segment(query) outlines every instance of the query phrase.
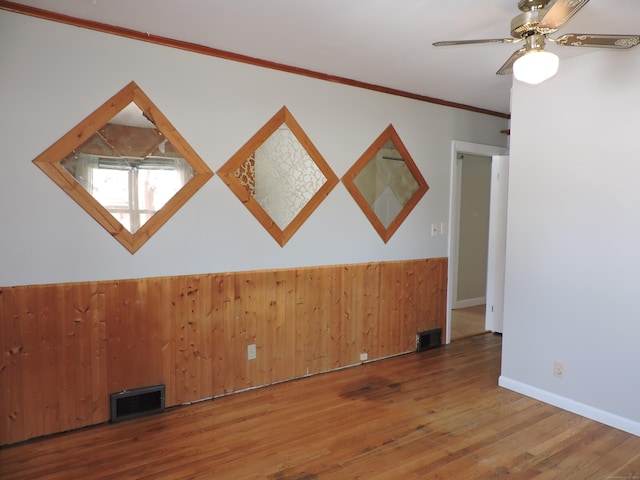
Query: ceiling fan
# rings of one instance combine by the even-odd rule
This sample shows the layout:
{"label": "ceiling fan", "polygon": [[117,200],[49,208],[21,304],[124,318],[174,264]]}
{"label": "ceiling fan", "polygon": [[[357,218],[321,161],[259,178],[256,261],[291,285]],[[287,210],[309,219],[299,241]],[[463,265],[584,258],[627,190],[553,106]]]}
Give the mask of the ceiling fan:
{"label": "ceiling fan", "polygon": [[557,71],[559,61],[558,56],[544,49],[546,40],[562,46],[597,47],[628,49],[640,43],[640,35],[567,34],[554,38],[548,36],[556,31],[583,7],[587,4],[589,0],[519,0],[518,7],[522,12],[511,20],[511,38],[473,40],[437,41],[433,46],[444,46],[489,43],[515,43],[524,42],[524,46],[512,54],[496,73],[501,76],[513,73],[516,78],[527,83],[537,84],[553,76]]}

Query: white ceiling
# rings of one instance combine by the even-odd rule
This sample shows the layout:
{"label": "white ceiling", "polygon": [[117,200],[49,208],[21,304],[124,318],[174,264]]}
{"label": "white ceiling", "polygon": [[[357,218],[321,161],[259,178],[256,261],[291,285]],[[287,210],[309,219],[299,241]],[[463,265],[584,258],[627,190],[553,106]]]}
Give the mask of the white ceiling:
{"label": "white ceiling", "polygon": [[[511,18],[520,13],[516,0],[18,0],[18,3],[72,16],[202,45],[287,65],[499,112],[508,113],[511,76],[498,76],[494,73],[520,45],[490,44],[433,48],[434,41],[509,37]],[[552,37],[565,33],[601,33],[640,34],[640,0],[592,0]],[[548,48],[562,58],[589,53],[594,49],[557,46],[549,43]],[[612,54],[639,55],[640,46],[628,51],[616,51]]]}

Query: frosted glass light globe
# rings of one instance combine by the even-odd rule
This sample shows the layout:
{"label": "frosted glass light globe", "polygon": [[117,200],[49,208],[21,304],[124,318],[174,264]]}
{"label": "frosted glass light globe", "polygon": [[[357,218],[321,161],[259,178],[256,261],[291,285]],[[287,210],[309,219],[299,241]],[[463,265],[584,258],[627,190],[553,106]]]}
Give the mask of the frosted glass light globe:
{"label": "frosted glass light globe", "polygon": [[532,50],[516,60],[513,66],[513,72],[516,79],[531,84],[538,84],[554,76],[557,72],[559,64],[559,57],[553,53],[542,50]]}

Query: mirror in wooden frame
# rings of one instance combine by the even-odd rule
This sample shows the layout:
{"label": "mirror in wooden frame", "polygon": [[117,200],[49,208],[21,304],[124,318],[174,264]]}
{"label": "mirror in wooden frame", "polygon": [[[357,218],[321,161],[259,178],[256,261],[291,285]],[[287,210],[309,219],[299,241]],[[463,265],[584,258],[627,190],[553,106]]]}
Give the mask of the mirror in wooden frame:
{"label": "mirror in wooden frame", "polygon": [[216,172],[239,199],[277,242],[283,247],[335,186],[339,181],[334,173],[286,107],[283,107],[232,157]]}
{"label": "mirror in wooden frame", "polygon": [[188,201],[213,173],[159,110],[135,83],[131,82],[40,155],[33,162],[41,169],[130,252],[134,253]]}
{"label": "mirror in wooden frame", "polygon": [[389,240],[429,188],[427,184],[393,126],[389,125],[356,162],[343,176],[342,181],[345,186],[385,243]]}

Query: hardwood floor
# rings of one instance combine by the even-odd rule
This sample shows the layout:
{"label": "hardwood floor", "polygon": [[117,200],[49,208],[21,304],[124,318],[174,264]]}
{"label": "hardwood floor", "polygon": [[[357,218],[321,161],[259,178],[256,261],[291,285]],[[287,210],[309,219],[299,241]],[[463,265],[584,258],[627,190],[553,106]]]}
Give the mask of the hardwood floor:
{"label": "hardwood floor", "polygon": [[640,438],[498,387],[501,341],[500,335],[487,334],[467,338],[426,352],[409,354],[355,367],[257,389],[170,410],[159,415],[95,427],[11,446],[0,449],[0,479],[12,479],[234,479],[304,480],[325,479],[568,479],[640,479]]}
{"label": "hardwood floor", "polygon": [[451,340],[457,340],[471,336],[486,333],[485,324],[486,306],[485,304],[465,308],[453,309],[451,312]]}

